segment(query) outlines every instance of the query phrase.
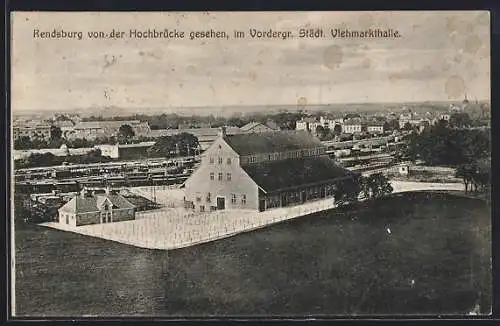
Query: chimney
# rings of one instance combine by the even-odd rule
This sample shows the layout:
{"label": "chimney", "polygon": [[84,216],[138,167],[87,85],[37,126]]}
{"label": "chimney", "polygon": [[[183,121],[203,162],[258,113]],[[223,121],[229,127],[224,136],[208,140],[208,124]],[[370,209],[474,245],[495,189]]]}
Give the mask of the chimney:
{"label": "chimney", "polygon": [[226,126],[223,126],[219,128],[219,137],[223,137],[222,138],[226,136]]}
{"label": "chimney", "polygon": [[83,198],[87,197],[86,196],[87,191],[86,187],[83,187],[80,193],[80,197]]}
{"label": "chimney", "polygon": [[107,187],[106,185],[105,192],[106,195],[110,195],[111,193],[111,188],[109,185]]}

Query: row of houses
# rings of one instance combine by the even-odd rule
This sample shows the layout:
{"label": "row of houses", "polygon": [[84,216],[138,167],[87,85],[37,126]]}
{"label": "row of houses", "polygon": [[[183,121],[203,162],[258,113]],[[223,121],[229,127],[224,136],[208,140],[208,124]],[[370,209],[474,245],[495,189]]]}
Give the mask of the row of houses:
{"label": "row of houses", "polygon": [[[125,125],[129,125],[132,129],[135,135],[150,138],[157,138],[163,136],[172,136],[183,132],[192,134],[198,138],[201,144],[207,146],[214,141],[217,136],[218,129],[210,127],[198,128],[186,128],[182,127],[175,129],[168,129],[152,130],[146,121],[133,120],[119,121],[102,121],[80,122],[74,124],[70,121],[66,120],[62,121],[56,121],[51,124],[46,122],[37,122],[23,123],[19,122],[13,125],[13,138],[16,140],[23,136],[29,137],[31,139],[38,139],[49,140],[51,135],[51,126],[60,127],[63,138],[70,140],[79,138],[82,139],[93,140],[101,138],[117,137],[121,126]],[[251,122],[241,128],[235,127],[228,127],[228,134],[260,132],[276,131],[280,128],[272,121],[268,121],[267,123]]]}
{"label": "row of houses", "polygon": [[296,130],[307,130],[315,133],[318,127],[327,128],[331,130],[338,130],[342,133],[347,134],[352,134],[364,132],[367,132],[371,134],[381,134],[387,131],[387,122],[391,120],[397,120],[399,128],[402,129],[408,124],[414,127],[422,128],[428,125],[434,124],[441,120],[449,121],[451,114],[448,112],[442,113],[435,115],[428,113],[420,115],[410,110],[406,110],[398,116],[393,114],[389,118],[377,117],[370,119],[363,118],[357,114],[347,114],[344,118],[336,119],[329,119],[322,117],[318,118],[304,118],[296,122]]}
{"label": "row of houses", "polygon": [[47,123],[32,121],[27,122],[17,122],[13,124],[13,139],[16,140],[22,137],[28,137],[31,139],[41,139],[46,140],[50,139],[51,133],[51,125]]}
{"label": "row of houses", "polygon": [[342,133],[347,134],[359,133],[365,131],[375,134],[380,134],[384,132],[384,121],[374,119],[370,120],[363,120],[360,115],[354,114],[348,114],[344,118],[336,119],[328,119],[324,117],[320,117],[319,119],[313,118],[304,118],[296,122],[296,130],[308,130],[315,133],[318,127],[327,128],[331,130],[338,130]]}
{"label": "row of houses", "polygon": [[22,137],[28,137],[31,139],[36,139],[49,140],[51,136],[51,130],[52,126],[60,128],[64,138],[69,139],[84,138],[90,140],[105,137],[117,136],[121,125],[130,125],[136,136],[145,136],[151,131],[149,123],[137,120],[125,121],[103,121],[81,122],[75,124],[71,121],[65,120],[63,121],[57,121],[52,123],[39,121],[31,122],[18,122],[13,125],[13,139],[16,140]]}

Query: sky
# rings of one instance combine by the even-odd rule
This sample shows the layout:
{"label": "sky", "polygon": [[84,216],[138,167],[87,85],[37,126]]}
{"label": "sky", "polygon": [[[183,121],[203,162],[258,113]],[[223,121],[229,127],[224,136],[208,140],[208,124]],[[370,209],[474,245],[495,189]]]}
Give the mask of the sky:
{"label": "sky", "polygon": [[[16,12],[12,14],[11,101],[14,113],[30,110],[63,110],[114,107],[143,109],[172,107],[293,104],[298,102],[312,104],[462,100],[466,93],[470,99],[490,100],[490,20],[488,12],[413,12],[342,12],[152,13],[64,13]],[[128,33],[130,29],[144,30],[149,29],[166,29],[186,32],[212,29],[229,32],[230,39],[135,39],[127,37],[120,39],[89,39],[87,32],[119,30]],[[290,31],[297,36],[299,28],[322,28],[326,37],[318,39],[253,39],[247,35],[249,29]],[[336,39],[329,36],[332,28],[359,30],[373,28],[397,30],[402,37],[389,39]],[[83,39],[42,39],[33,37],[34,29],[49,32],[55,30],[83,32]],[[232,38],[234,30],[246,31],[247,37],[243,39]]]}

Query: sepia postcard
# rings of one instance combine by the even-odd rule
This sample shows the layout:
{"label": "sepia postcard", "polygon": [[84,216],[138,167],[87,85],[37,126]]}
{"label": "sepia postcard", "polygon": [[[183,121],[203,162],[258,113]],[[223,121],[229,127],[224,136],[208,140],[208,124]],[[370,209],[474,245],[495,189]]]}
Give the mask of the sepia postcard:
{"label": "sepia postcard", "polygon": [[11,222],[11,313],[13,317],[128,317],[189,318],[231,317],[349,318],[353,316],[487,316],[492,312],[490,77],[490,13],[485,11],[286,12],[18,12],[11,12]]}

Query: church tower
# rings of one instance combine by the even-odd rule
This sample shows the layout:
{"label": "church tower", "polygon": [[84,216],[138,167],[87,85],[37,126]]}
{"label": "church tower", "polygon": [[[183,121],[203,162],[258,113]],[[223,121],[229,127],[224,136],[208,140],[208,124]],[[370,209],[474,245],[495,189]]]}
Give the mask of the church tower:
{"label": "church tower", "polygon": [[469,101],[467,97],[467,95],[465,92],[464,96],[464,100],[462,102],[462,111],[466,111],[465,110],[469,104]]}

